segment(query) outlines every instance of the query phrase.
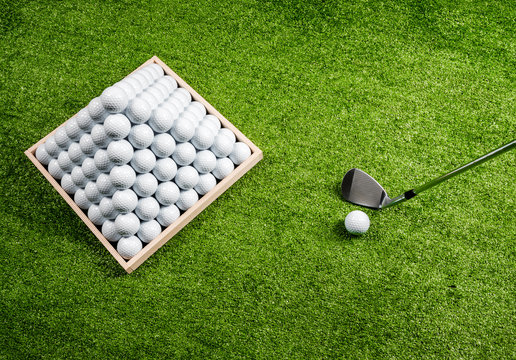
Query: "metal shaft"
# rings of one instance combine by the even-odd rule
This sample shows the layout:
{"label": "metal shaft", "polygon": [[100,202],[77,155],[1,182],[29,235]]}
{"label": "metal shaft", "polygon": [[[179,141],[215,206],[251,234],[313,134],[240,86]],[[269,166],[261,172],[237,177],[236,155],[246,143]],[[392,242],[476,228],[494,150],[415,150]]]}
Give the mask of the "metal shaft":
{"label": "metal shaft", "polygon": [[510,150],[516,146],[516,139],[499,148],[492,151],[479,158],[468,163],[447,173],[432,180],[414,189],[408,191],[395,198],[390,202],[382,206],[382,208],[386,208],[400,203],[407,200],[428,189],[463,172],[472,168],[488,160],[505,152]]}

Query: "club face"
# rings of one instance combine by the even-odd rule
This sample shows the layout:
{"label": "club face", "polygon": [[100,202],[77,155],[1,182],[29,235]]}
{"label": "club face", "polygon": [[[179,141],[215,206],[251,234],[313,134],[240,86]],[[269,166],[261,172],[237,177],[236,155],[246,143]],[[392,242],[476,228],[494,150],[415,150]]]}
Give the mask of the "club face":
{"label": "club face", "polygon": [[361,170],[356,168],[348,171],[344,177],[341,186],[342,195],[344,199],[354,204],[375,209],[379,209],[391,201],[383,187],[373,178],[369,175]]}

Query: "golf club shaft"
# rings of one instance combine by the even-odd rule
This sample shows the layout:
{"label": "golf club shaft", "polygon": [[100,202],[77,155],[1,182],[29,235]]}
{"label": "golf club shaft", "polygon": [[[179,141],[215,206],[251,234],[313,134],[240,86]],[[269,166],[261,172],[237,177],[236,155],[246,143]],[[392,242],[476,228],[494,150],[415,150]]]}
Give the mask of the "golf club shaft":
{"label": "golf club shaft", "polygon": [[381,207],[386,208],[400,203],[404,201],[408,200],[420,193],[442,182],[451,178],[484,162],[505,152],[510,150],[516,146],[516,139],[499,148],[494,150],[483,156],[447,173],[428,182],[421,186],[414,189],[408,191],[395,198],[389,203]]}

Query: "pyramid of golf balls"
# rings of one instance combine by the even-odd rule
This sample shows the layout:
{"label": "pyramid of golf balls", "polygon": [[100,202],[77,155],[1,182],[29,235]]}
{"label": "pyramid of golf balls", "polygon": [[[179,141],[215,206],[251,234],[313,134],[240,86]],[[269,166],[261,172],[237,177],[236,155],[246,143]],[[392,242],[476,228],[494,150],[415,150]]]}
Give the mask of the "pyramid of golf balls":
{"label": "pyramid of golf balls", "polygon": [[179,87],[175,79],[165,73],[158,64],[151,64],[134,72],[119,82],[107,88],[61,127],[41,145],[36,149],[36,157],[101,231],[105,238],[114,244],[119,254],[129,260],[203,196],[252,154],[246,143],[236,141],[235,134],[227,128],[222,127],[218,117],[209,114],[202,103],[192,100],[191,94],[184,88]]}

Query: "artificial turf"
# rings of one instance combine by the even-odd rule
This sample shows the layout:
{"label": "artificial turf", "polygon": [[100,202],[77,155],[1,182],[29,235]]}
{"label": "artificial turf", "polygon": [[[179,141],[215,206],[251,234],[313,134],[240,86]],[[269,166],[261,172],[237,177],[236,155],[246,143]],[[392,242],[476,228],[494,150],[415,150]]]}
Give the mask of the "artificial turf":
{"label": "artificial turf", "polygon": [[[0,180],[0,262],[0,359],[172,358],[234,359],[377,358],[515,358],[515,315],[515,154],[509,152],[399,206],[383,211],[365,210],[373,223],[364,237],[347,235],[343,222],[347,213],[359,207],[341,201],[339,184],[346,170],[358,166],[379,180],[392,196],[403,192],[515,138],[515,8],[512,2],[392,1],[237,1],[153,2],[107,1],[98,2],[2,1],[1,27]],[[264,151],[264,159],[131,275],[125,272],[25,156],[23,152],[88,103],[106,87],[119,80],[156,54]]]}

